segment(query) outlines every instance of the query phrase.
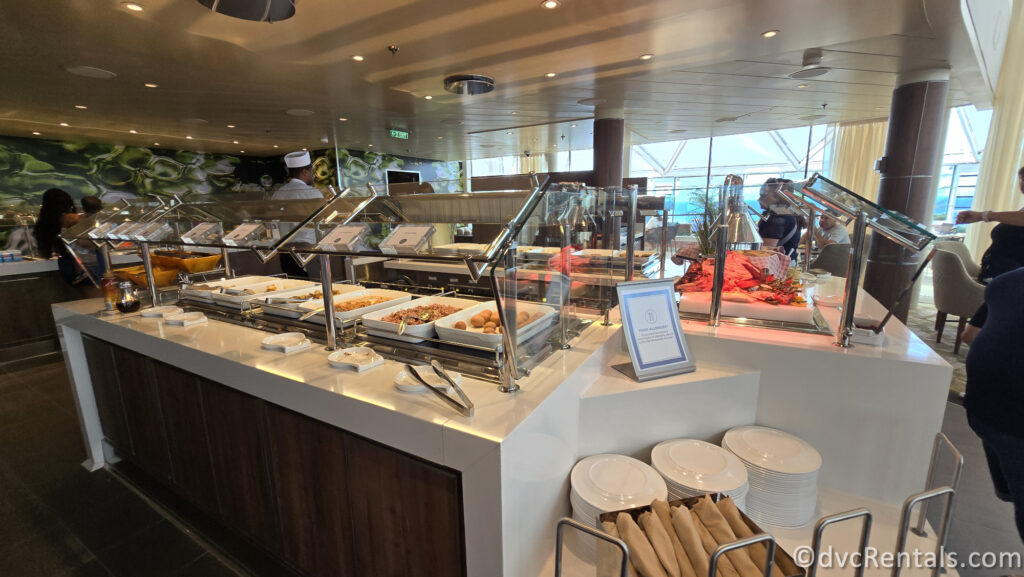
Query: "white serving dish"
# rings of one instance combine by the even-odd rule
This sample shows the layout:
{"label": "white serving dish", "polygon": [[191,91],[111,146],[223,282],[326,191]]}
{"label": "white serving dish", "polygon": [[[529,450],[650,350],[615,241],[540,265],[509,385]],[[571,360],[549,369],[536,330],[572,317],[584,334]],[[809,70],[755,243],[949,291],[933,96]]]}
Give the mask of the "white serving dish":
{"label": "white serving dish", "polygon": [[[441,340],[453,343],[495,349],[501,348],[503,335],[499,333],[491,334],[485,334],[482,328],[473,328],[469,320],[483,310],[497,311],[497,305],[495,301],[487,301],[439,320],[435,324],[435,330]],[[533,303],[517,302],[517,312],[526,312],[532,315],[537,312],[543,313],[542,317],[517,331],[517,343],[522,342],[531,338],[551,325],[557,314],[557,310],[550,306]],[[453,326],[460,321],[467,323],[467,329],[457,329]]]}
{"label": "white serving dish", "polygon": [[[314,290],[319,284],[306,280],[278,278],[266,281],[224,288],[234,292],[219,292],[212,295],[213,302],[227,306],[240,306],[244,303],[256,299],[262,299],[266,297],[276,297],[279,293],[288,292],[298,289]],[[248,290],[255,294],[250,294],[242,292]],[[266,291],[272,287],[277,290]]]}
{"label": "white serving dish", "polygon": [[842,306],[844,298],[843,295],[815,295],[811,298],[814,304],[820,307],[827,307],[838,308]]}
{"label": "white serving dish", "polygon": [[[355,319],[367,313],[391,307],[412,300],[413,295],[402,291],[383,289],[364,289],[359,291],[348,293],[335,298],[334,303],[336,305],[348,300],[372,296],[390,297],[388,301],[348,311],[335,311],[335,318],[343,322]],[[323,307],[323,299],[319,299],[300,304],[300,313],[295,318],[313,309]],[[307,320],[319,324],[325,324],[325,316],[322,310]]]}
{"label": "white serving dish", "polygon": [[354,369],[358,372],[362,372],[383,364],[384,358],[371,349],[366,347],[350,347],[333,352],[328,357],[328,361],[329,365],[335,368],[347,368]]}
{"label": "white serving dish", "polygon": [[570,477],[572,492],[593,512],[601,512],[621,510],[649,505],[654,499],[667,500],[667,486],[664,480],[653,467],[636,459],[627,456],[610,454],[600,454],[584,458],[573,467]]}
{"label": "white serving dish", "polygon": [[185,326],[190,326],[198,324],[206,323],[208,319],[202,312],[189,312],[166,317],[164,320],[166,325]]}
{"label": "white serving dish", "polygon": [[480,243],[454,243],[452,244],[440,245],[433,248],[433,252],[441,254],[478,255],[483,254],[489,245]]}
{"label": "white serving dish", "polygon": [[[725,316],[800,323],[805,324],[813,324],[814,309],[809,303],[802,305],[773,305],[759,301],[750,297],[751,302],[740,302],[732,299],[741,298],[746,295],[731,293],[723,293],[722,308],[721,313]],[[680,295],[679,310],[685,313],[709,313],[711,304],[711,292],[685,292]]]}
{"label": "white serving dish", "polygon": [[[246,276],[201,283],[196,283],[199,284],[218,288],[233,288],[244,285],[276,280],[274,277],[264,276]],[[208,290],[196,289],[191,285],[187,285],[182,291],[183,296],[196,300],[207,302],[213,302],[213,295],[219,290]]]}
{"label": "white serving dish", "polygon": [[393,323],[380,320],[392,313],[422,305],[441,304],[465,309],[476,305],[478,301],[451,297],[433,297],[417,298],[414,302],[403,303],[383,309],[364,314],[361,319],[369,334],[413,343],[417,343],[436,336],[435,322],[407,326],[404,335],[397,335],[399,323]]}
{"label": "white serving dish", "polygon": [[147,318],[163,318],[180,314],[184,312],[182,308],[175,306],[157,306],[144,309],[140,312],[140,316]]}
{"label": "white serving dish", "polygon": [[[395,375],[394,381],[395,387],[401,391],[406,392],[423,392],[427,391],[427,387],[422,384],[416,379],[404,370]],[[417,365],[412,368],[427,382],[437,388],[445,392],[450,390],[450,384],[445,380],[436,374],[430,366],[422,365]],[[456,384],[461,384],[462,378],[462,374],[448,370],[448,374]]]}
{"label": "white serving dish", "polygon": [[701,492],[724,492],[731,491],[744,487],[747,483],[747,471],[741,460],[733,454],[719,446],[695,439],[677,439],[661,442],[653,448],[651,454],[652,466],[670,481]]}
{"label": "white serving dish", "polygon": [[[265,305],[263,309],[263,313],[289,318],[298,318],[310,309],[302,307],[307,303],[316,302],[318,307],[322,302],[321,298],[311,298],[301,302],[287,303],[281,303],[266,305],[267,296],[261,300]],[[274,299],[291,298],[313,293],[322,289],[322,285],[318,284],[312,288],[301,288],[277,292],[270,297]],[[335,283],[332,287],[339,293],[334,296],[336,300],[353,293],[365,290],[364,286],[345,283]]]}
{"label": "white serving dish", "polygon": [[311,343],[304,334],[296,332],[289,332],[269,336],[263,339],[261,344],[264,349],[278,351],[286,354],[309,348]]}

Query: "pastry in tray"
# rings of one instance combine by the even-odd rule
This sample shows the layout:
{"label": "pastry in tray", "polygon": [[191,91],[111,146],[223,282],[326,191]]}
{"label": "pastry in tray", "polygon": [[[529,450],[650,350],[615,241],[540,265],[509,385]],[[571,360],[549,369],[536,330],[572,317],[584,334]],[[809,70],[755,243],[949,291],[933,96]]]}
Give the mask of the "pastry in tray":
{"label": "pastry in tray", "polygon": [[[457,321],[451,327],[455,329],[471,331],[486,334],[498,334],[502,332],[500,316],[496,310],[484,309],[470,318],[468,321]],[[517,326],[522,328],[539,319],[544,316],[543,312],[537,311],[532,314],[522,311],[517,314]]]}

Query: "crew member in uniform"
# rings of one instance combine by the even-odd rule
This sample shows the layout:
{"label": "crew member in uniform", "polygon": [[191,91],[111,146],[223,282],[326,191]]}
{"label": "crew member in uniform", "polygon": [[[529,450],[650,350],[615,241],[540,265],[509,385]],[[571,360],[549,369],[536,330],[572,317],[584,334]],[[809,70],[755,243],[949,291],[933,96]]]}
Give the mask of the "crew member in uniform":
{"label": "crew member in uniform", "polygon": [[[310,154],[306,151],[298,151],[286,154],[284,158],[290,180],[277,189],[272,196],[271,200],[301,200],[312,199],[323,200],[324,196],[314,185],[314,174]],[[282,270],[290,277],[309,278],[308,272],[289,254],[281,253],[279,258]],[[303,238],[304,233],[299,233],[294,240],[300,242],[315,242],[315,239],[307,239]]]}

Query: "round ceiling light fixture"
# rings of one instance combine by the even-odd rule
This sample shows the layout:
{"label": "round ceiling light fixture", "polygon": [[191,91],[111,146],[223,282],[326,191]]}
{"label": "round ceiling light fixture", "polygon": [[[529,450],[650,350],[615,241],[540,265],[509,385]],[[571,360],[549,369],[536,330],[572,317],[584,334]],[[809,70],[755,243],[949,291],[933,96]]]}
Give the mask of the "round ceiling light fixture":
{"label": "round ceiling light fixture", "polygon": [[32,134],[36,136],[40,136],[42,134],[38,131],[33,131]]}
{"label": "round ceiling light fixture", "polygon": [[484,75],[472,74],[459,74],[450,76],[444,78],[444,86],[445,90],[451,93],[461,95],[476,95],[488,93],[493,91],[495,87],[495,82],[493,78]]}
{"label": "round ceiling light fixture", "polygon": [[295,0],[197,0],[200,4],[213,11],[228,16],[245,20],[268,23],[286,20],[295,14]]}
{"label": "round ceiling light fixture", "polygon": [[640,59],[645,61],[653,59],[654,55],[649,53],[640,56]]}
{"label": "round ceiling light fixture", "polygon": [[560,0],[546,0],[541,3],[541,8],[552,10],[558,8],[561,4]]}
{"label": "round ceiling light fixture", "polygon": [[778,35],[779,31],[779,30],[775,29],[771,29],[761,33],[761,36],[765,38],[772,38]]}
{"label": "round ceiling light fixture", "polygon": [[155,83],[145,83],[144,86],[148,88],[158,88],[159,85]]}
{"label": "round ceiling light fixture", "polygon": [[805,51],[803,57],[802,68],[788,75],[792,79],[805,79],[812,78],[823,75],[831,71],[831,68],[822,65],[822,50],[817,48],[812,48]]}
{"label": "round ceiling light fixture", "polygon": [[137,134],[137,131],[133,129],[132,129],[128,131],[130,132],[128,133],[133,134]]}
{"label": "round ceiling light fixture", "polygon": [[81,65],[67,66],[65,69],[68,73],[84,77],[96,79],[111,79],[117,76],[116,73],[96,67]]}
{"label": "round ceiling light fixture", "polygon": [[64,127],[68,127],[69,125],[69,124],[65,122],[61,122],[60,124],[59,122],[59,126]]}
{"label": "round ceiling light fixture", "polygon": [[121,2],[121,6],[130,11],[136,12],[140,12],[144,11],[144,7],[140,4],[135,2]]}
{"label": "round ceiling light fixture", "polygon": [[361,55],[354,55],[351,57],[353,61],[360,62],[362,62],[366,59]]}

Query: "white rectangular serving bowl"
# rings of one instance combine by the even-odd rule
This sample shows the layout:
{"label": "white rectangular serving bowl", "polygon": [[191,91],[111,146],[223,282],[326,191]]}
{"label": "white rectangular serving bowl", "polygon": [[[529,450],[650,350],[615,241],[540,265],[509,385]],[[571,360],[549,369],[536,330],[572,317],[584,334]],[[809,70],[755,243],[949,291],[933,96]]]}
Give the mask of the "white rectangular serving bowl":
{"label": "white rectangular serving bowl", "polygon": [[[298,318],[310,309],[301,306],[311,302],[322,303],[322,299],[310,299],[309,301],[292,303],[282,303],[270,305],[264,305],[263,313],[289,318]],[[270,295],[275,299],[293,297],[310,293],[321,289],[321,285],[317,284],[315,288],[301,288],[283,291]],[[352,293],[366,290],[364,286],[345,283],[334,283],[333,288],[340,291],[339,295],[335,295],[335,299],[346,297]],[[263,297],[264,304],[267,297]]]}
{"label": "white rectangular serving bowl", "polygon": [[[395,297],[390,300],[381,303],[347,311],[336,311],[335,318],[342,322],[349,321],[371,312],[392,307],[398,304],[408,302],[413,299],[413,295],[407,292],[384,289],[366,289],[345,294],[335,297],[335,304],[351,299],[373,296]],[[301,303],[300,307],[303,314],[323,305],[322,299]],[[312,322],[319,324],[326,324],[325,317],[322,311],[307,319]]]}
{"label": "white rectangular serving bowl", "polygon": [[[499,333],[491,334],[484,334],[481,329],[471,327],[470,318],[484,310],[497,310],[497,305],[495,301],[486,301],[473,307],[448,316],[435,322],[435,330],[441,340],[453,343],[493,349],[501,349],[503,342],[503,335]],[[544,316],[517,331],[517,344],[531,338],[550,325],[557,315],[557,310],[553,307],[536,303],[517,302],[517,312],[526,312],[532,315],[536,312],[543,312]],[[467,323],[467,329],[454,329],[454,324],[460,321]]]}
{"label": "white rectangular serving bowl", "polygon": [[[234,288],[245,285],[276,280],[274,277],[264,276],[248,276],[246,277],[239,277],[208,282],[198,283],[209,286],[223,288]],[[194,300],[209,302],[213,302],[213,295],[219,291],[213,290],[201,290],[187,287],[182,290],[183,295]]]}
{"label": "white rectangular serving bowl", "polygon": [[[212,295],[213,302],[227,306],[240,306],[244,303],[256,299],[262,299],[268,297],[276,297],[280,293],[301,289],[313,290],[319,284],[306,280],[278,278],[267,281],[229,287],[234,290],[251,290],[256,294],[239,294],[217,293]],[[265,293],[265,288],[276,286],[277,290]]]}

